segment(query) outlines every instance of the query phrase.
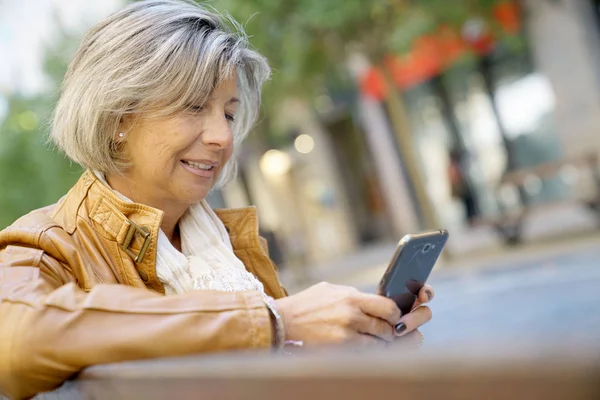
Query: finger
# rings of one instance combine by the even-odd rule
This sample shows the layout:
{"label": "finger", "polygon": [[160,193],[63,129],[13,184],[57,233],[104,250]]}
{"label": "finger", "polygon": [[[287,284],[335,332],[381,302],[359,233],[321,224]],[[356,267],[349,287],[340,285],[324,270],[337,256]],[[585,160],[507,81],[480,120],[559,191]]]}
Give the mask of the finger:
{"label": "finger", "polygon": [[434,298],[435,294],[435,293],[433,289],[430,285],[425,284],[421,289],[418,294],[418,296],[415,304],[415,308],[421,305],[429,302]]}
{"label": "finger", "polygon": [[395,325],[395,334],[398,336],[403,336],[412,331],[413,331],[431,320],[432,316],[432,312],[430,308],[426,306],[420,306],[412,311],[412,312],[402,317],[397,325]]}
{"label": "finger", "polygon": [[395,302],[388,298],[378,295],[361,293],[358,298],[358,305],[361,311],[366,314],[386,321],[393,326],[400,320],[401,313]]}
{"label": "finger", "polygon": [[372,336],[389,342],[393,341],[395,337],[393,325],[389,324],[388,322],[381,319],[364,314],[356,318],[356,331],[362,334],[367,334]]}

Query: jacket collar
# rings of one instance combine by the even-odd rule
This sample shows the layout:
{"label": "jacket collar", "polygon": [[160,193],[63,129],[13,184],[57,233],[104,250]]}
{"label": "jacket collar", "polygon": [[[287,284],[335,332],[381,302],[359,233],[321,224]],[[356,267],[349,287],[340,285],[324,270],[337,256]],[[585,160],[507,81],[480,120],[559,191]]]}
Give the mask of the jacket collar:
{"label": "jacket collar", "polygon": [[[98,179],[92,171],[87,170],[55,210],[54,217],[71,235],[77,227],[81,206],[85,207],[94,229],[104,238],[116,243],[121,249],[123,257],[128,257],[133,261],[138,272],[149,288],[161,292],[165,292],[156,274],[156,258],[158,235],[164,214],[161,210],[142,204],[126,202],[120,199],[115,192]],[[235,252],[251,248],[261,248],[256,208],[252,206],[244,208],[214,210],[224,224],[230,237]]]}

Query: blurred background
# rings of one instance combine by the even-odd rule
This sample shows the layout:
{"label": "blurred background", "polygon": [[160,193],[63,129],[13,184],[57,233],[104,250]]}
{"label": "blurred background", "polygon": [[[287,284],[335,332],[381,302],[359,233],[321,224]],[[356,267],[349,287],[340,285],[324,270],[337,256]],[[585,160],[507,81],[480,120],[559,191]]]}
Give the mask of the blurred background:
{"label": "blurred background", "polygon": [[[230,13],[245,26],[252,44],[269,59],[275,73],[265,88],[261,120],[240,151],[240,174],[229,186],[210,194],[213,207],[258,206],[262,233],[291,293],[322,279],[373,291],[399,239],[405,234],[435,228],[448,228],[452,239],[431,280],[437,291],[434,321],[423,330],[431,341],[532,337],[558,337],[575,332],[597,335],[600,330],[599,212],[600,174],[598,155],[600,148],[600,2],[596,0],[215,0],[206,4]],[[124,0],[0,0],[0,228],[6,227],[22,214],[60,199],[83,171],[45,144],[49,118],[64,71],[84,31],[105,16],[128,3]]]}

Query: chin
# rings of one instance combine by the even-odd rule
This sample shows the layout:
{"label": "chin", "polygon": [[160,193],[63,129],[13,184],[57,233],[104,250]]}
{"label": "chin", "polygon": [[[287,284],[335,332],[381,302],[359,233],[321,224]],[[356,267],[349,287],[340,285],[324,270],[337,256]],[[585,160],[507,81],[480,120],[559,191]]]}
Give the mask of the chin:
{"label": "chin", "polygon": [[210,191],[210,188],[199,188],[195,190],[189,190],[180,194],[180,196],[177,196],[181,202],[186,204],[191,205],[195,204],[203,200],[207,196]]}
{"label": "chin", "polygon": [[186,204],[189,206],[196,204],[201,201],[205,199],[205,198],[208,194],[208,192],[204,192],[200,193],[188,194],[185,196],[180,197],[181,202]]}
{"label": "chin", "polygon": [[215,178],[201,182],[196,181],[187,179],[183,181],[179,181],[176,189],[177,193],[173,193],[177,199],[181,202],[186,204],[191,205],[195,204],[203,200],[213,188],[216,181],[216,176]]}

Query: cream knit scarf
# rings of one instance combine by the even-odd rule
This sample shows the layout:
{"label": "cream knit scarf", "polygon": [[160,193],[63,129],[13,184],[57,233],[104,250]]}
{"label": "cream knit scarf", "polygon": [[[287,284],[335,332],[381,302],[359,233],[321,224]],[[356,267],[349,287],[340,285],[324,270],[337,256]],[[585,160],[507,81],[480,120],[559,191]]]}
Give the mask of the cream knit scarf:
{"label": "cream knit scarf", "polygon": [[[253,275],[247,271],[243,263],[235,255],[227,232],[222,222],[206,202],[204,199],[188,209],[179,222],[182,252],[178,251],[170,242],[162,230],[159,231],[156,262],[156,271],[159,281],[163,284],[166,295],[185,293],[194,290],[239,291],[259,291],[264,295],[264,288],[261,282]],[[95,171],[96,176],[105,184],[110,187],[106,181],[103,174]],[[122,200],[132,202],[128,198],[117,191],[113,190]]]}

